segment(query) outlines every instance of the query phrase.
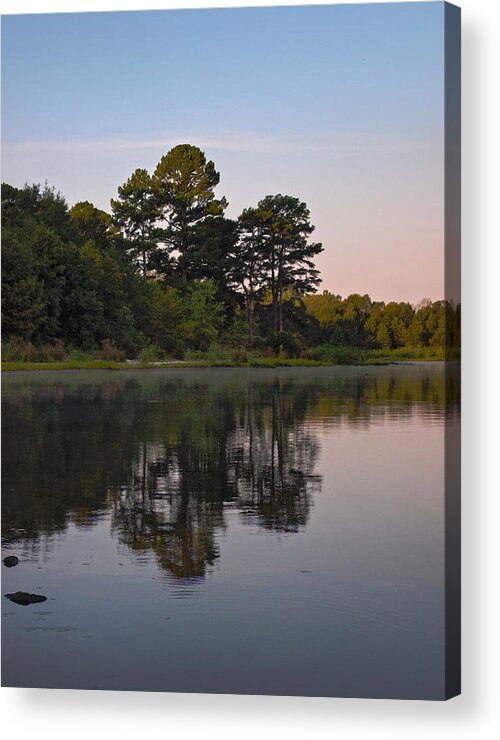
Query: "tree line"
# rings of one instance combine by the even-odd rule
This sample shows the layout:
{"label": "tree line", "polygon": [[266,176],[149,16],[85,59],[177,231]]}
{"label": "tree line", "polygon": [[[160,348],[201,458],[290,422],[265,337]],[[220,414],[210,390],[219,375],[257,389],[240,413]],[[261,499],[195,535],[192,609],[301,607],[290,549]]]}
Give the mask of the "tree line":
{"label": "tree line", "polygon": [[47,185],[2,186],[2,325],[4,341],[37,346],[58,344],[82,350],[115,351],[131,357],[146,353],[152,358],[166,354],[181,358],[186,350],[206,351],[214,342],[296,356],[309,347],[324,343],[366,347],[443,346],[447,339],[450,310],[457,325],[457,311],[443,302],[414,309],[408,304],[372,303],[368,296],[351,296],[345,301],[329,293],[314,295],[321,281],[314,260],[324,247],[310,238],[314,230],[307,205],[298,198],[283,194],[265,196],[256,206],[245,208],[237,219],[226,218],[227,199],[214,194],[221,178],[213,164],[196,145],[178,145],[161,158],[152,175],[145,169],[136,169],[119,189],[108,213],[85,201],[69,207],[63,195]]}
{"label": "tree line", "polygon": [[433,302],[424,298],[416,307],[407,302],[382,302],[372,301],[368,295],[353,294],[344,299],[325,290],[322,294],[304,296],[304,303],[307,310],[317,321],[321,329],[321,340],[327,344],[367,348],[394,349],[406,347],[456,350],[460,343],[460,330],[461,308],[443,300]]}

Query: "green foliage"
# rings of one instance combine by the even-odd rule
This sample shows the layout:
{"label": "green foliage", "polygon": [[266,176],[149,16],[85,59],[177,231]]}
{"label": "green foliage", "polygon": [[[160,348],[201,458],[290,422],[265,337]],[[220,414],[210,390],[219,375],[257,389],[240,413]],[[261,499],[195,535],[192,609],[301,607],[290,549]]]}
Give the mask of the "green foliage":
{"label": "green foliage", "polygon": [[[311,362],[363,362],[360,351],[378,359],[406,350],[411,356],[458,357],[460,349],[460,306],[425,300],[416,308],[405,302],[373,302],[368,295],[352,294],[346,298],[327,292],[314,294],[321,279],[313,261],[324,248],[310,239],[314,229],[306,203],[283,194],[265,196],[255,207],[245,209],[236,222],[223,216],[227,201],[214,195],[221,176],[199,148],[184,143],[171,149],[159,162],[152,176],[144,169],[136,169],[119,189],[109,214],[85,200],[69,208],[63,196],[47,185],[2,186],[2,324],[5,356],[11,360],[46,358],[84,362],[94,354],[100,362],[115,362],[139,356],[142,363],[187,356],[221,364],[260,361],[256,350],[272,359]],[[62,346],[80,354],[67,357]]]}
{"label": "green foliage", "polygon": [[240,347],[233,354],[231,359],[235,364],[240,365],[248,363],[248,355],[245,349]]}
{"label": "green foliage", "polygon": [[217,287],[217,300],[224,301],[228,309],[237,305],[231,283],[230,269],[233,265],[233,251],[238,238],[238,223],[219,214],[219,216],[209,216],[197,222],[193,227],[191,235],[191,243],[185,261],[188,279],[212,279]]}
{"label": "green foliage", "polygon": [[65,339],[68,344],[85,348],[91,348],[105,334],[103,299],[101,295],[101,286],[103,279],[99,253],[93,242],[86,242],[81,248],[71,243],[65,247],[64,264],[65,287],[61,297],[60,310],[62,329]]}
{"label": "green foliage", "polygon": [[337,365],[357,365],[364,364],[367,360],[369,356],[369,352],[355,347],[326,345],[318,347],[313,351],[313,359],[324,361]]}
{"label": "green foliage", "polygon": [[352,295],[344,299],[326,291],[322,295],[307,295],[303,300],[307,310],[319,323],[322,341],[335,346],[350,346],[375,349],[394,350],[405,347],[439,349],[448,356],[457,356],[460,343],[460,307],[455,307],[445,301],[430,302],[425,300],[416,309],[406,302],[373,303],[368,296]]}
{"label": "green foliage", "polygon": [[[109,224],[110,220],[90,204],[79,204],[71,217],[63,197],[47,187],[27,186],[21,190],[3,185],[2,197],[7,207],[3,213],[2,237],[4,244],[2,282],[2,317],[4,337],[17,336],[34,342],[37,346],[59,339],[70,345],[88,349],[98,346],[103,339],[111,335],[122,346],[129,346],[135,330],[132,310],[129,304],[126,266],[110,242],[101,250],[94,240],[84,240],[85,231],[80,222],[91,222],[93,217]],[[99,238],[94,222],[93,232]]]}
{"label": "green foliage", "polygon": [[194,281],[191,285],[185,301],[185,314],[188,318],[184,322],[185,335],[190,347],[203,351],[207,350],[209,346],[217,337],[222,324],[224,309],[224,305],[216,300],[217,289],[215,283],[211,280]]}
{"label": "green foliage", "polygon": [[112,244],[112,240],[116,233],[113,227],[111,216],[104,211],[96,208],[92,203],[85,201],[76,203],[69,212],[70,218],[76,225],[81,236],[81,242],[93,241],[100,250],[104,250]]}
{"label": "green foliage", "polygon": [[45,184],[43,188],[40,184],[26,185],[21,189],[2,183],[2,227],[20,227],[28,220],[38,223],[43,223],[65,240],[74,240],[79,232],[70,219],[67,203],[61,193]]}
{"label": "green foliage", "polygon": [[271,349],[275,356],[277,356],[290,359],[299,357],[304,349],[304,343],[299,335],[289,332],[282,331],[280,332],[276,332],[269,337],[267,341],[267,346]]}
{"label": "green foliage", "polygon": [[251,367],[265,368],[288,367],[317,367],[326,364],[331,364],[308,359],[298,358],[272,357],[264,357],[262,358],[253,358],[248,361],[248,365]]}
{"label": "green foliage", "polygon": [[86,363],[92,361],[90,354],[79,349],[72,348],[67,352],[66,361],[77,363],[77,362]]}
{"label": "green foliage", "polygon": [[123,350],[118,348],[113,341],[108,338],[101,341],[101,348],[95,355],[95,359],[102,360],[109,360],[115,362],[121,362],[125,360],[126,354]]}
{"label": "green foliage", "polygon": [[239,218],[240,238],[233,255],[231,276],[233,283],[241,288],[245,296],[249,328],[249,343],[253,344],[253,316],[256,301],[260,299],[266,291],[270,294],[272,310],[272,329],[274,333],[284,331],[284,305],[286,301],[315,290],[320,281],[319,273],[314,266],[314,258],[324,249],[320,243],[311,243],[307,240],[315,228],[310,222],[310,213],[305,203],[294,197],[280,195],[268,196],[259,202],[256,208],[245,209]]}
{"label": "green foliage", "polygon": [[151,343],[147,345],[139,352],[138,357],[139,362],[144,364],[156,362],[165,359],[165,352],[159,345]]}
{"label": "green foliage", "polygon": [[20,238],[24,240],[33,254],[35,275],[37,280],[42,286],[44,308],[38,330],[34,336],[37,341],[45,339],[50,341],[62,335],[63,326],[61,310],[65,287],[64,243],[54,230],[44,223],[37,223],[33,225],[29,224],[20,232]]}
{"label": "green foliage", "polygon": [[110,200],[115,225],[122,231],[124,238],[124,248],[126,253],[141,264],[142,274],[146,277],[151,257],[157,249],[156,228],[156,223],[160,216],[160,209],[156,192],[147,170],[143,169],[136,169],[125,183],[118,190],[118,198]]}
{"label": "green foliage", "polygon": [[2,238],[2,331],[5,336],[18,336],[24,339],[31,339],[36,335],[43,321],[44,314],[43,285],[35,269],[35,259],[31,247],[12,230],[3,229]]}
{"label": "green foliage", "polygon": [[155,281],[148,285],[150,305],[150,317],[146,335],[159,347],[165,352],[169,353],[182,351],[186,338],[186,332],[183,326],[184,314],[184,304],[182,298],[177,290]]}
{"label": "green foliage", "polygon": [[[105,369],[110,370],[120,370],[127,366],[120,362],[100,360],[73,360],[68,359],[50,363],[50,370],[77,370],[81,369],[90,370],[101,370]],[[47,370],[48,368],[46,362],[7,361],[2,363],[2,372],[28,371]]]}
{"label": "green foliage", "polygon": [[[197,229],[208,218],[221,216],[227,205],[225,198],[215,199],[214,188],[218,185],[220,177],[212,161],[207,161],[205,155],[198,147],[187,144],[180,144],[169,151],[159,162],[152,177],[152,184],[159,209],[160,219],[165,225],[160,232],[162,241],[168,248],[168,253],[173,250],[177,251],[176,269],[181,277],[183,284],[187,283],[191,267],[196,261],[196,253],[199,249]],[[162,253],[159,266],[164,274],[168,274],[170,266],[168,262],[166,270]]]}
{"label": "green foliage", "polygon": [[52,344],[47,344],[37,347],[30,342],[28,342],[19,337],[12,336],[10,340],[2,345],[2,361],[41,362],[50,362],[63,361],[66,357],[66,353],[64,348],[64,344],[61,340],[57,340]]}
{"label": "green foliage", "polygon": [[248,339],[248,327],[246,318],[243,311],[239,305],[237,305],[233,313],[227,321],[226,321],[221,334],[221,341],[232,347],[237,347],[246,344]]}

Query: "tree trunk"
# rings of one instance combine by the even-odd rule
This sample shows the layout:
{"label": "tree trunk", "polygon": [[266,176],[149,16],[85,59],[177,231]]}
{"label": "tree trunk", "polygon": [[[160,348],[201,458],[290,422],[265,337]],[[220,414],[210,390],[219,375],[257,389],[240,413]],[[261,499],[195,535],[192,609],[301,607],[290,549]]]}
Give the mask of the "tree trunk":
{"label": "tree trunk", "polygon": [[250,290],[243,284],[243,288],[245,293],[245,297],[247,313],[248,342],[249,346],[253,348],[254,342],[254,303],[253,296]]}
{"label": "tree trunk", "polygon": [[142,268],[143,278],[146,279],[147,273],[147,250],[145,244],[145,232],[144,225],[142,225],[141,230],[141,238],[142,242],[141,246],[142,256]]}
{"label": "tree trunk", "polygon": [[271,263],[271,283],[272,305],[273,333],[276,333],[278,329],[278,309],[277,302],[278,300],[277,285],[275,267],[275,257],[274,246],[273,251]]}
{"label": "tree trunk", "polygon": [[283,300],[282,289],[280,288],[278,300],[278,316],[279,328],[279,332],[283,332]]}
{"label": "tree trunk", "polygon": [[272,290],[272,302],[273,324],[273,331],[275,334],[278,330],[278,295],[276,290]]}
{"label": "tree trunk", "polygon": [[250,347],[254,347],[254,323],[253,308],[253,304],[252,306],[249,300],[247,303],[248,327],[248,343]]}

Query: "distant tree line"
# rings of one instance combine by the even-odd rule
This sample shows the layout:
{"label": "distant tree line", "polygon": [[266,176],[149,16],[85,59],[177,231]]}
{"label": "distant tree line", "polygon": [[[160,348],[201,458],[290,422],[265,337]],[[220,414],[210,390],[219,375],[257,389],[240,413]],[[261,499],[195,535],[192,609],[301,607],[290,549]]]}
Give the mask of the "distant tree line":
{"label": "distant tree line", "polygon": [[443,300],[433,302],[425,298],[415,307],[407,302],[373,302],[368,295],[353,294],[344,299],[325,290],[322,294],[304,296],[304,303],[307,310],[317,321],[321,329],[321,341],[328,344],[381,349],[395,349],[403,347],[426,348],[458,348],[460,341],[460,304],[456,307]]}
{"label": "distant tree line", "polygon": [[46,185],[2,186],[2,320],[3,342],[29,343],[34,347],[59,345],[87,351],[115,352],[130,356],[147,353],[151,358],[168,354],[179,358],[187,350],[206,351],[214,342],[298,356],[304,349],[321,343],[366,347],[443,346],[460,321],[458,311],[441,302],[414,309],[408,304],[372,303],[368,296],[350,296],[346,301],[329,293],[313,295],[321,282],[314,260],[324,247],[310,238],[314,230],[307,205],[298,198],[282,194],[265,196],[255,207],[245,208],[237,220],[224,216],[227,200],[215,196],[220,174],[199,148],[187,144],[176,146],[163,157],[152,174],[138,168],[118,190],[109,214],[85,200],[70,208],[62,195]]}

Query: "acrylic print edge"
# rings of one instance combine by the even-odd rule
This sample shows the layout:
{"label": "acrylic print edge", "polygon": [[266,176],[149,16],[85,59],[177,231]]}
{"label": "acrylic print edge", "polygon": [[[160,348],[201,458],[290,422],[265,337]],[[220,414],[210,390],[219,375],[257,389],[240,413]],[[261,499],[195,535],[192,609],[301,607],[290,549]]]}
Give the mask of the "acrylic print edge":
{"label": "acrylic print edge", "polygon": [[[461,8],[444,2],[444,30],[445,34],[444,49],[444,152],[444,221],[445,299],[457,307],[461,301],[461,146]],[[444,700],[450,699],[461,694],[461,515],[460,511],[461,487],[461,439],[460,422],[450,420],[445,427],[445,530],[444,534],[445,550],[445,672]],[[457,356],[459,348],[447,347],[450,351],[448,357]]]}

